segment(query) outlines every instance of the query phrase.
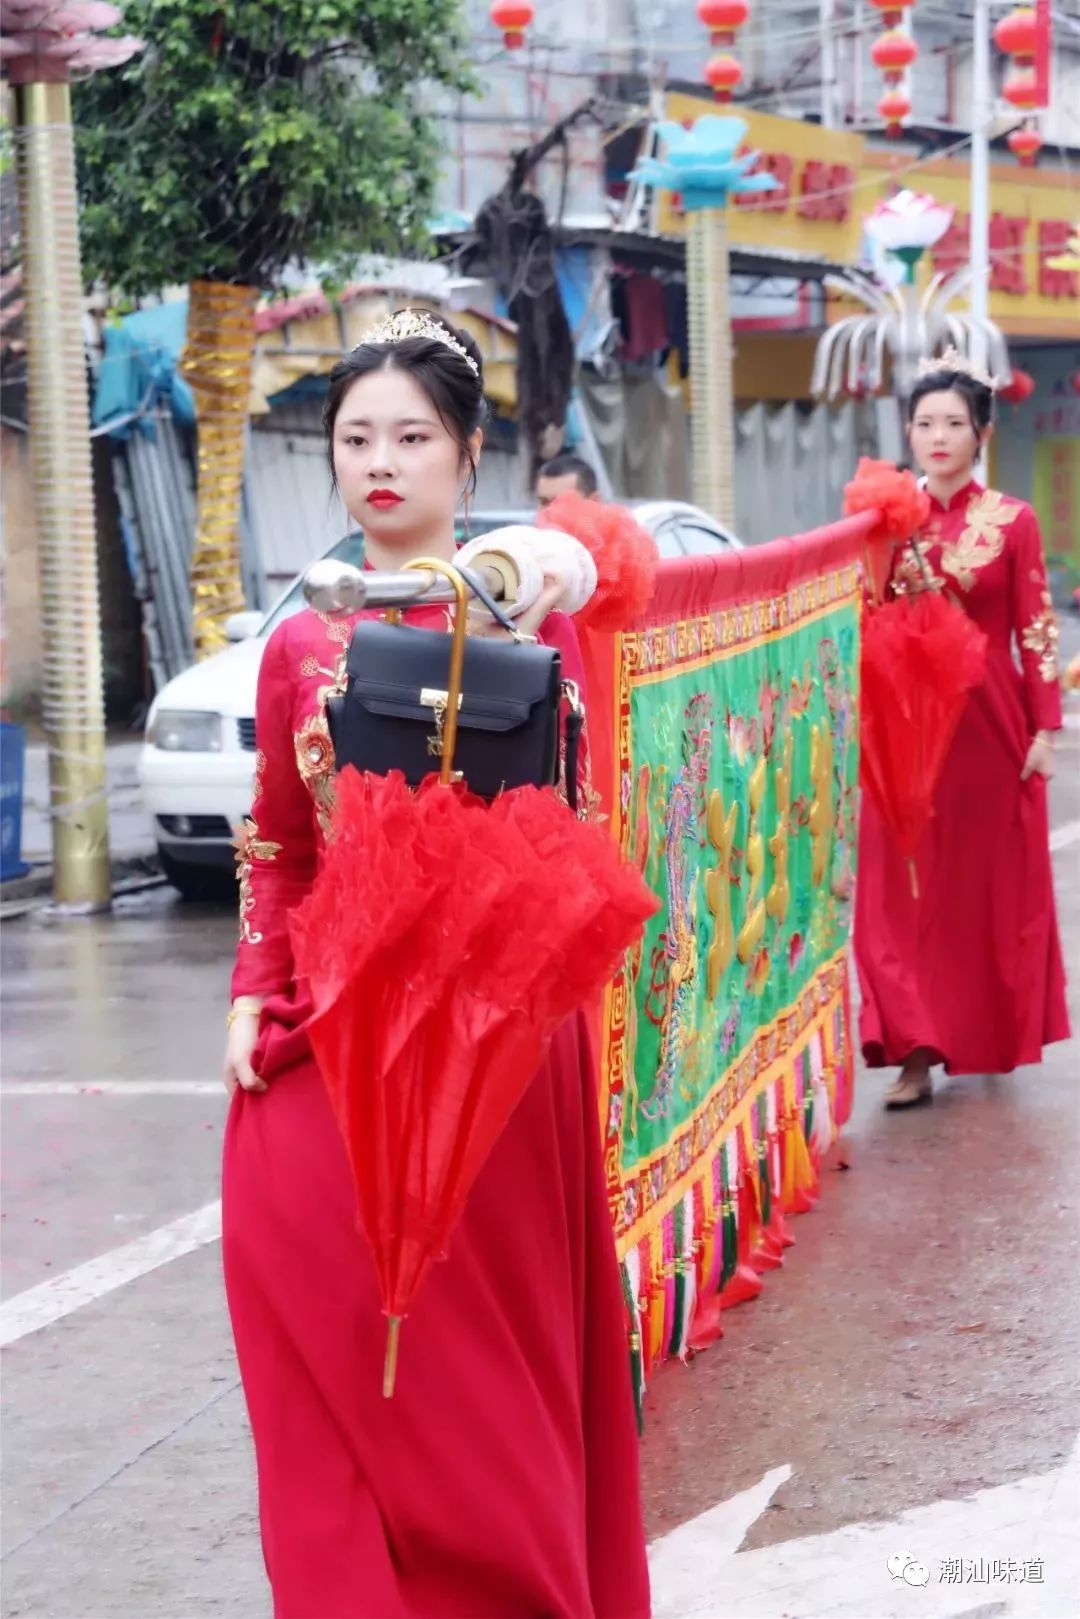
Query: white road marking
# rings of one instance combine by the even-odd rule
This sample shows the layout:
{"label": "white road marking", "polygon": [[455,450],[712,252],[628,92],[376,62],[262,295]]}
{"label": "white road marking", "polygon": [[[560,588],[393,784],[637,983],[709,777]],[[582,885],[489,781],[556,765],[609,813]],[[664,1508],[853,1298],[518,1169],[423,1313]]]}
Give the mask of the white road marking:
{"label": "white road marking", "polygon": [[222,1081],[209,1079],[167,1080],[137,1079],[133,1080],[89,1079],[84,1081],[50,1080],[13,1082],[0,1085],[0,1098],[7,1096],[16,1097],[93,1095],[130,1096],[219,1096],[224,1099],[226,1094]]}
{"label": "white road marking", "polygon": [[[1080,1550],[1075,1531],[1080,1479],[1080,1444],[1061,1467],[956,1501],[943,1501],[907,1511],[891,1522],[851,1524],[829,1534],[797,1539],[733,1555],[728,1531],[756,1500],[763,1511],[786,1469],[773,1470],[756,1488],[682,1526],[650,1547],[655,1619],[827,1619],[973,1619],[976,1614],[1025,1619],[1057,1619],[1080,1612]],[[1012,1559],[1022,1568],[1029,1560],[1042,1560],[1042,1581],[941,1579],[953,1561],[986,1564]],[[929,1580],[919,1587],[889,1573],[889,1558],[914,1559],[929,1571]]]}
{"label": "white road marking", "polygon": [[52,1324],[84,1306],[178,1258],[221,1237],[221,1202],[216,1201],[32,1288],[27,1289],[0,1304],[0,1345],[6,1345]]}
{"label": "white road marking", "polygon": [[1067,847],[1080,840],[1080,820],[1074,820],[1052,830],[1050,834],[1049,845],[1052,852],[1056,852]]}

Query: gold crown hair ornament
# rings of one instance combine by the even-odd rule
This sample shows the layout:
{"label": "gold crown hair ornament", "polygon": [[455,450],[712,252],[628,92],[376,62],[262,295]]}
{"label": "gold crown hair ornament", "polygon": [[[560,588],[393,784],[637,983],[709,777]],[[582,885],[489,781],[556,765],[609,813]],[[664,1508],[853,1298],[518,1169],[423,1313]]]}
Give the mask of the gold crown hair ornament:
{"label": "gold crown hair ornament", "polygon": [[926,357],[919,362],[916,374],[917,379],[947,371],[967,376],[995,393],[999,382],[987,370],[960,353],[954,346],[949,346],[942,355]]}
{"label": "gold crown hair ornament", "polygon": [[403,309],[378,322],[363,334],[358,345],[375,344],[396,344],[410,339],[421,338],[433,341],[447,348],[462,358],[479,380],[480,370],[476,361],[459,341],[434,317],[426,311]]}

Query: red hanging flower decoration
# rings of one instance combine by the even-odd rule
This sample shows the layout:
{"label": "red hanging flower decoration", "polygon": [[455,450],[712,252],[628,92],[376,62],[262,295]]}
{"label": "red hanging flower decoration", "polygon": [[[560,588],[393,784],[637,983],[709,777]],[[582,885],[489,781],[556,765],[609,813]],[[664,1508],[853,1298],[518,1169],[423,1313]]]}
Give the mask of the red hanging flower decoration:
{"label": "red hanging flower decoration", "polygon": [[626,508],[585,497],[574,491],[559,495],[537,518],[538,527],[567,532],[590,551],[597,568],[598,586],[592,600],[575,616],[578,623],[599,631],[618,632],[638,620],[652,597],[659,554],[655,541]]}
{"label": "red hanging flower decoration", "polygon": [[849,516],[871,511],[876,512],[879,519],[866,537],[866,559],[869,578],[875,602],[882,599],[891,568],[893,546],[908,541],[928,518],[930,507],[929,498],[910,471],[901,471],[890,462],[864,457],[859,460],[855,478],[844,487],[844,512]]}
{"label": "red hanging flower decoration", "polygon": [[918,484],[911,470],[900,470],[892,462],[864,457],[859,460],[855,478],[844,487],[844,513],[849,516],[872,510],[879,512],[879,521],[866,538],[870,545],[903,543],[911,538],[927,519],[930,508],[929,496]]}

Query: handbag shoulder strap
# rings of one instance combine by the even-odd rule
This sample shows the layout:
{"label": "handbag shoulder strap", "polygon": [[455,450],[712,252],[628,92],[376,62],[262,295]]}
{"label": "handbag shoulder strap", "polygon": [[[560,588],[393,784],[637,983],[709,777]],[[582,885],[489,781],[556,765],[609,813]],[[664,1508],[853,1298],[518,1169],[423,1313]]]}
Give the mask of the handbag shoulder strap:
{"label": "handbag shoulder strap", "polygon": [[518,633],[513,622],[488,591],[476,573],[455,564],[458,571],[476,597],[501,626],[517,637]]}

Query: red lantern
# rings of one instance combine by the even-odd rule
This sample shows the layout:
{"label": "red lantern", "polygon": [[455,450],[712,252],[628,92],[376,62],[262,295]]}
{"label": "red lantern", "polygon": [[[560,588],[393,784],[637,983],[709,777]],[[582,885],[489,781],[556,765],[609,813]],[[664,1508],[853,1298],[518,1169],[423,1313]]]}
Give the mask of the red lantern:
{"label": "red lantern", "polygon": [[503,32],[505,47],[509,50],[519,49],[525,44],[525,32],[534,19],[534,6],[525,0],[495,0],[490,9],[490,20],[495,27]]}
{"label": "red lantern", "polygon": [[705,73],[706,80],[714,90],[717,100],[721,102],[729,102],[735,89],[743,78],[743,68],[736,58],[727,54],[719,54],[712,57],[706,66]]}
{"label": "red lantern", "polygon": [[1020,61],[1031,61],[1035,56],[1038,43],[1038,24],[1035,11],[1027,6],[1017,8],[1000,21],[994,30],[994,40],[1000,50]]}
{"label": "red lantern", "polygon": [[998,397],[1011,404],[1018,405],[1022,404],[1034,393],[1036,386],[1035,379],[1027,372],[1019,368],[1013,368],[1010,382],[999,390]]}
{"label": "red lantern", "polygon": [[746,23],[749,13],[748,0],[698,0],[697,13],[703,25],[710,30],[711,43],[715,46],[732,46],[735,42],[737,30]]}
{"label": "red lantern", "polygon": [[905,70],[915,61],[918,55],[918,48],[913,39],[901,30],[895,29],[881,35],[872,47],[871,56],[876,66],[884,72],[886,83],[891,85],[899,83]]}
{"label": "red lantern", "polygon": [[1027,111],[1034,109],[1038,103],[1038,89],[1035,72],[1031,67],[1021,67],[1009,75],[1002,88],[1002,97],[1018,110]]}
{"label": "red lantern", "polygon": [[1036,129],[1025,126],[1012,131],[1007,138],[1007,144],[1022,166],[1029,167],[1033,166],[1043,143],[1042,137]]}
{"label": "red lantern", "polygon": [[870,0],[876,9],[883,13],[883,21],[886,27],[893,29],[902,21],[904,10],[913,4],[915,0]]}
{"label": "red lantern", "polygon": [[878,103],[878,113],[885,122],[885,134],[890,137],[897,137],[901,132],[903,119],[907,117],[911,110],[911,102],[907,95],[901,90],[895,88],[888,91]]}

